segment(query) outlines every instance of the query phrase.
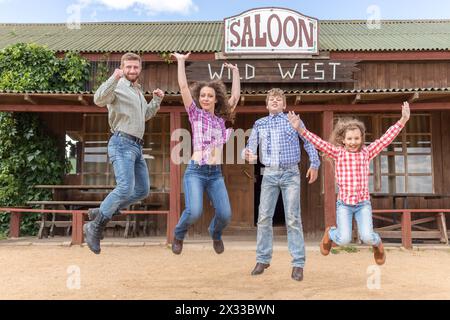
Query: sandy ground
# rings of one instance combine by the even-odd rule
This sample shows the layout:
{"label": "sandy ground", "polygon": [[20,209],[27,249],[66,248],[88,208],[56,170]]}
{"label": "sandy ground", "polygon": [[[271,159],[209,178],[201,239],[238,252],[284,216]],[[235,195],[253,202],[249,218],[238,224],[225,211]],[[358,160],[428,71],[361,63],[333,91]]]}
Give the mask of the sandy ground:
{"label": "sandy ground", "polygon": [[203,299],[450,299],[450,249],[405,251],[398,248],[388,250],[386,264],[378,269],[374,266],[372,253],[365,248],[354,253],[342,252],[325,257],[321,256],[316,245],[308,245],[304,281],[298,282],[291,280],[290,256],[285,243],[275,244],[272,264],[263,275],[251,277],[250,273],[255,263],[255,245],[251,242],[225,242],[226,252],[216,256],[209,241],[186,243],[181,256],[174,256],[166,245],[130,246],[104,246],[101,255],[94,255],[86,247],[74,246],[70,247],[42,245],[20,246],[0,245],[0,299]]}

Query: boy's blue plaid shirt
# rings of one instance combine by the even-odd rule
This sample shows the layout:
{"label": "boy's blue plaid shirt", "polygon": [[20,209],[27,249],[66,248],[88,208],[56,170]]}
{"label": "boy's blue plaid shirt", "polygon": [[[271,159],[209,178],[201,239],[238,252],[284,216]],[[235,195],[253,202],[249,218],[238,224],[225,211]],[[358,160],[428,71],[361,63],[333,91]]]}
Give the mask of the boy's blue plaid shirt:
{"label": "boy's blue plaid shirt", "polygon": [[[267,116],[256,121],[246,147],[250,151],[256,155],[258,143],[260,144],[260,160],[263,165],[268,166],[289,167],[300,163],[300,153],[299,137],[302,139],[304,148],[308,155],[311,163],[310,167],[314,169],[318,169],[320,165],[319,155],[317,151],[311,143],[303,138],[290,124],[286,113],[280,113]],[[303,121],[301,124],[304,127]]]}

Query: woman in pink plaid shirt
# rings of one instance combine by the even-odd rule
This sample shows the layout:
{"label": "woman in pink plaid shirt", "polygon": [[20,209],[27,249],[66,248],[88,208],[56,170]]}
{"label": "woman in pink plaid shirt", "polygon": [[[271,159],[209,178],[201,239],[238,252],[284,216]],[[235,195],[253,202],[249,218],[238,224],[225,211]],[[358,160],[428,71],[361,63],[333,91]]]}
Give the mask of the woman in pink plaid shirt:
{"label": "woman in pink plaid shirt", "polygon": [[302,136],[313,144],[318,149],[335,161],[335,175],[339,190],[336,211],[337,227],[327,227],[320,245],[320,250],[323,255],[329,255],[333,242],[341,246],[351,242],[352,224],[353,214],[356,220],[360,239],[365,243],[373,246],[375,262],[379,265],[385,264],[386,256],[380,236],[373,231],[372,214],[368,183],[370,161],[395,139],[410,118],[410,111],[408,102],[404,102],[402,108],[402,117],[397,123],[390,127],[382,137],[367,146],[364,146],[365,128],[363,123],[355,119],[339,119],[332,133],[332,143],[323,140],[300,125],[300,117],[293,112],[288,115],[290,123]]}
{"label": "woman in pink plaid shirt", "polygon": [[190,54],[173,53],[172,56],[177,59],[178,67],[178,81],[183,102],[188,115],[192,130],[193,154],[184,174],[185,208],[175,229],[172,250],[175,255],[182,252],[184,237],[189,227],[203,214],[203,195],[206,191],[215,211],[208,230],[212,238],[214,251],[218,254],[224,253],[224,245],[221,237],[224,229],[231,219],[231,208],[227,191],[221,171],[222,149],[232,133],[232,128],[226,128],[225,121],[233,119],[233,114],[240,97],[240,79],[238,67],[225,62],[224,66],[232,70],[232,81],[231,96],[227,99],[226,88],[222,81],[196,82],[190,91],[188,86],[185,69],[185,62]]}

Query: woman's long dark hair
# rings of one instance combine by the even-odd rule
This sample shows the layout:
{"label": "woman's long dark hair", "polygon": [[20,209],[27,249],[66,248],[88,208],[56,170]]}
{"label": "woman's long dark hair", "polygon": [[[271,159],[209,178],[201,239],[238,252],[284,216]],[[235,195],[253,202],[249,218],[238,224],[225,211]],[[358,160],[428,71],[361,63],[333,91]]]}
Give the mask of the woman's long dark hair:
{"label": "woman's long dark hair", "polygon": [[220,79],[215,81],[207,82],[202,81],[196,82],[192,84],[190,89],[192,94],[193,99],[198,107],[201,108],[199,101],[200,92],[203,87],[209,87],[214,89],[216,97],[217,102],[216,102],[214,111],[215,115],[224,119],[228,121],[234,122],[235,113],[231,111],[232,107],[229,105],[227,96],[226,95],[226,87]]}

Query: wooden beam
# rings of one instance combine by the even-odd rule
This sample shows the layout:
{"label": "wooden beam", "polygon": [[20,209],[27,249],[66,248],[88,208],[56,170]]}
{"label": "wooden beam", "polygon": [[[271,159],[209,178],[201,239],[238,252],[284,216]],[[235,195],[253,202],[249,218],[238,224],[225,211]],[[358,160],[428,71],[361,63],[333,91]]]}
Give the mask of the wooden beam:
{"label": "wooden beam", "polygon": [[[170,181],[169,209],[169,214],[167,220],[167,244],[172,243],[174,235],[174,231],[179,219],[181,211],[181,200],[180,196],[181,192],[181,176],[180,165],[173,162],[172,156],[172,152],[178,143],[177,141],[170,140],[170,173],[169,177]],[[177,129],[181,128],[181,111],[175,111],[170,113],[170,132],[173,132]]]}
{"label": "wooden beam", "polygon": [[244,106],[245,104],[245,96],[241,96],[240,99],[240,103],[239,101],[240,106]]}
{"label": "wooden beam", "polygon": [[17,112],[47,112],[66,113],[64,112],[71,113],[107,113],[107,108],[103,108],[94,106],[80,106],[79,104],[73,105],[16,105],[0,105],[0,111]]}
{"label": "wooden beam", "polygon": [[21,213],[19,212],[11,212],[10,215],[10,230],[9,237],[14,238],[19,238],[20,236],[20,229]]}
{"label": "wooden beam", "polygon": [[33,105],[37,105],[37,102],[31,98],[28,94],[25,94],[24,96],[24,100],[28,102]]}
{"label": "wooden beam", "polygon": [[361,94],[356,94],[354,100],[353,98],[352,104],[357,104],[360,100],[361,102]]}
{"label": "wooden beam", "polygon": [[449,243],[449,239],[448,235],[447,228],[446,218],[444,213],[438,213],[436,217],[438,228],[441,234],[441,239],[440,241],[448,245]]}
{"label": "wooden beam", "polygon": [[74,245],[80,245],[83,243],[84,239],[83,231],[84,219],[84,214],[82,213],[74,213],[73,211],[72,216],[72,239],[71,244]]}
{"label": "wooden beam", "polygon": [[79,95],[77,99],[82,105],[87,106],[90,104],[84,99],[85,98],[81,95]]}
{"label": "wooden beam", "polygon": [[401,222],[402,246],[406,249],[412,249],[412,236],[411,231],[412,233],[411,224],[411,212],[407,211],[406,211],[402,214]]}
{"label": "wooden beam", "polygon": [[[340,60],[350,60],[373,61],[410,61],[417,60],[415,61],[432,60],[450,60],[450,51],[405,51],[373,52],[349,51],[345,52],[330,52],[329,55],[329,59]],[[189,58],[190,61],[212,61],[216,60],[216,54],[213,52],[208,52],[204,53],[192,53]],[[163,60],[159,54],[153,53],[145,53],[141,55],[142,61],[147,62],[162,62]],[[104,59],[104,53],[96,53],[82,52],[81,55],[89,60],[96,61]],[[121,56],[125,53],[110,53],[108,57],[109,61],[120,61]],[[59,52],[57,56],[63,56],[65,52]],[[321,52],[320,55],[327,55],[328,52]]]}
{"label": "wooden beam", "polygon": [[415,61],[446,60],[450,60],[450,51],[401,51],[379,52],[359,52],[352,51],[348,52],[330,52],[330,60],[348,60],[371,61]]}
{"label": "wooden beam", "polygon": [[[397,110],[401,113],[401,102],[395,103],[380,103],[369,104],[341,104],[302,104],[298,106],[292,105],[288,105],[288,110],[298,112],[323,112],[327,111],[338,112],[377,112]],[[13,112],[55,112],[62,113],[66,112],[71,113],[107,113],[107,108],[104,108],[90,105],[86,106],[76,105],[53,105],[45,104],[39,105],[19,104],[0,104],[0,111]],[[423,103],[415,103],[410,106],[412,111],[427,111],[450,110],[450,102],[425,102]],[[250,106],[248,105],[244,108],[239,109],[239,113],[266,113],[267,111],[265,104]],[[185,108],[179,105],[175,106],[166,106],[162,105],[159,112],[163,113],[167,113],[175,111],[185,112]]]}
{"label": "wooden beam", "polygon": [[411,104],[414,103],[419,100],[420,96],[421,95],[417,92],[416,92],[414,93],[413,93],[409,99],[408,98],[408,102]]}
{"label": "wooden beam", "polygon": [[[385,104],[381,103],[365,104],[344,104],[340,105],[320,104],[303,104],[299,106],[291,105],[287,106],[288,111],[303,112],[323,112],[327,111],[338,112],[378,112],[398,110],[401,114],[401,102],[396,103],[391,103]],[[411,110],[416,111],[448,110],[450,110],[450,102],[444,103],[437,102],[435,103],[416,103],[410,106]],[[244,109],[240,109],[238,113],[264,113],[268,111],[264,105],[248,106]]]}
{"label": "wooden beam", "polygon": [[[192,53],[189,58],[189,61],[215,61],[215,52],[210,53]],[[154,53],[145,53],[140,55],[143,62],[165,62],[161,55]],[[91,61],[100,61],[104,59],[104,53],[80,53],[83,57]],[[122,56],[125,52],[123,53],[110,53],[108,57],[108,61],[120,61]],[[65,53],[58,53],[58,56],[63,56]],[[176,62],[174,59],[172,61]]]}
{"label": "wooden beam", "polygon": [[[324,160],[322,163],[324,182],[324,213],[325,227],[333,226],[336,225],[335,186],[334,171],[332,163],[330,161]],[[324,111],[322,118],[322,136],[325,140],[330,136],[333,129],[333,111]]]}

